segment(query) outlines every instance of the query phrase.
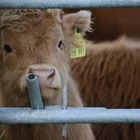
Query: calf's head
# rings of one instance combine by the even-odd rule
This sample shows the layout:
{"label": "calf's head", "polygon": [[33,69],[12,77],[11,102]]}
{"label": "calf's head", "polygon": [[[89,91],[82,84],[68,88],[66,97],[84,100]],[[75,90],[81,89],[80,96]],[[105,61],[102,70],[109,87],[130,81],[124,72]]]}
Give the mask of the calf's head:
{"label": "calf's head", "polygon": [[89,11],[81,11],[77,13],[70,14],[61,16],[61,10],[5,10],[1,10],[0,13],[1,18],[0,33],[0,85],[2,89],[2,94],[8,102],[6,101],[6,105],[10,106],[11,105],[16,106],[29,105],[27,90],[26,78],[25,78],[27,74],[32,73],[36,74],[38,77],[42,96],[43,96],[47,104],[55,104],[61,95],[63,87],[67,82],[68,77],[69,79],[69,68],[68,64],[70,51],[70,47],[72,43],[74,36],[74,29],[80,28],[84,34],[84,32],[90,29],[90,15],[91,15]]}

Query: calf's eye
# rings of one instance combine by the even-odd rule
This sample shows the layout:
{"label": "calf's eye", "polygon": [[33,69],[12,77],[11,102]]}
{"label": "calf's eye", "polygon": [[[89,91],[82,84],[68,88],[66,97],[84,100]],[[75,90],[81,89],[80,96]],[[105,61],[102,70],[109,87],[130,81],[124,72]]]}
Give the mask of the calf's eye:
{"label": "calf's eye", "polygon": [[8,53],[12,53],[13,51],[12,47],[10,45],[6,44],[5,43],[4,48],[5,52]]}
{"label": "calf's eye", "polygon": [[63,40],[59,41],[58,48],[63,49],[64,47],[64,45],[62,41]]}

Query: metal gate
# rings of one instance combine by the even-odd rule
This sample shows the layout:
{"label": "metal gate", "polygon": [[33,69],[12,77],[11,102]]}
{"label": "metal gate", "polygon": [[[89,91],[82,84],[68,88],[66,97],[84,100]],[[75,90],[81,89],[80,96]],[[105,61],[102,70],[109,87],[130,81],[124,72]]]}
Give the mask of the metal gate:
{"label": "metal gate", "polygon": [[[109,109],[97,107],[67,107],[67,92],[66,88],[64,88],[63,95],[63,106],[55,106],[43,107],[42,99],[41,99],[39,87],[38,82],[38,80],[36,76],[32,74],[27,76],[28,85],[30,98],[32,106],[32,108],[0,108],[0,123],[2,124],[31,123],[65,123],[115,123],[122,122],[129,123],[140,122],[140,109]],[[140,0],[85,0],[71,0],[67,1],[65,0],[0,0],[0,8],[77,8],[110,7],[139,7],[140,5]]]}

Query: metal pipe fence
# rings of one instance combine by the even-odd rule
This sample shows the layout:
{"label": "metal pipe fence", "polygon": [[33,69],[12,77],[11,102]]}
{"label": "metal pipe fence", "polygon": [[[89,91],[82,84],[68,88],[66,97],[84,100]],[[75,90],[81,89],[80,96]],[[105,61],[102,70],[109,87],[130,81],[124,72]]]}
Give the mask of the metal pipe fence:
{"label": "metal pipe fence", "polygon": [[44,107],[40,92],[39,83],[37,76],[35,74],[29,73],[31,74],[28,74],[26,78],[27,80],[28,87],[29,95],[30,100],[32,109],[43,109]]}
{"label": "metal pipe fence", "polygon": [[0,8],[91,8],[108,7],[139,7],[140,5],[140,0],[0,0]]}
{"label": "metal pipe fence", "polygon": [[37,123],[35,124],[50,123],[68,123],[66,124],[73,123],[137,123],[139,122],[140,124],[140,109],[113,109],[85,107],[68,107],[68,108],[64,110],[61,106],[54,106],[48,107],[48,105],[45,109],[35,110],[34,110],[30,108],[0,108],[0,123],[3,124],[30,124]]}
{"label": "metal pipe fence", "polygon": [[[0,108],[0,123],[3,124],[13,124],[22,123],[20,124],[29,123],[64,123],[66,127],[66,123],[129,123],[140,122],[140,109],[109,109],[103,108],[77,107],[67,107],[67,101],[66,97],[67,93],[66,94],[66,89],[64,89],[64,93],[65,93],[63,97],[64,103],[63,101],[63,106],[49,106],[44,108],[41,97],[38,82],[36,76],[32,75],[27,76],[27,80],[31,104],[32,108]],[[139,7],[140,5],[140,0],[85,0],[71,0],[65,1],[67,0],[0,0],[0,8],[77,8],[110,7]]]}
{"label": "metal pipe fence", "polygon": [[21,123],[19,124],[46,123],[64,123],[66,127],[67,122],[68,123],[118,123],[122,122],[125,123],[129,123],[140,122],[140,109],[111,109],[92,107],[67,107],[67,91],[66,86],[64,87],[63,94],[63,105],[61,106],[48,106],[44,107],[42,101],[40,92],[39,88],[39,84],[37,76],[34,74],[30,74],[26,76],[28,87],[29,92],[29,96],[31,103],[31,108],[0,108],[0,123],[3,124],[14,124]]}

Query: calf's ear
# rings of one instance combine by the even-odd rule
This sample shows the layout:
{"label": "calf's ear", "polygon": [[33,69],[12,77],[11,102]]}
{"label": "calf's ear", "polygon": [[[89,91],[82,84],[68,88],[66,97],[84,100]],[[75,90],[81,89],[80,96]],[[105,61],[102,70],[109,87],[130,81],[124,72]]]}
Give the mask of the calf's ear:
{"label": "calf's ear", "polygon": [[80,12],[64,15],[62,18],[62,23],[65,30],[69,30],[70,32],[70,30],[79,29],[79,30],[81,33],[85,33],[87,31],[91,31],[91,26],[90,26],[92,21],[91,20],[91,12],[86,10],[83,10],[79,11]]}

